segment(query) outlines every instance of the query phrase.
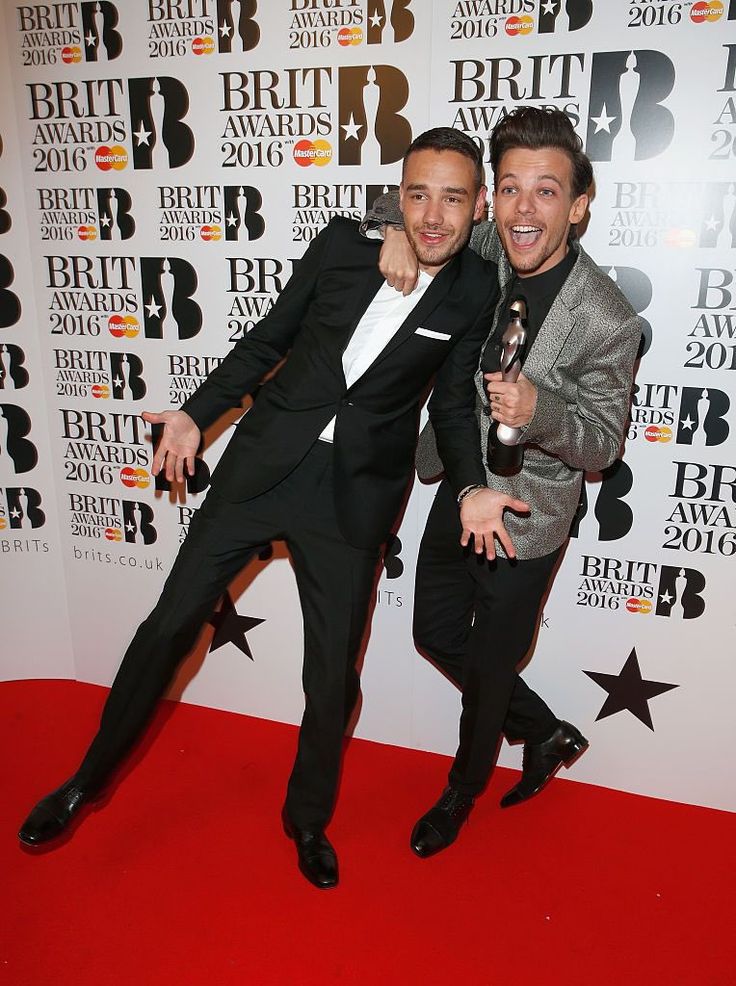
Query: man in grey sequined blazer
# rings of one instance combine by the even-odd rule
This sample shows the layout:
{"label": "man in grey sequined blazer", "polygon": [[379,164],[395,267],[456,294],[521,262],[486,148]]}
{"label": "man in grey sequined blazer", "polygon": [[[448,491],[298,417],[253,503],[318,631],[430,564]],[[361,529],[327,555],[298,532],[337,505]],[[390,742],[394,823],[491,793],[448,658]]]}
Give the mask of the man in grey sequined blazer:
{"label": "man in grey sequined blazer", "polygon": [[[414,621],[415,642],[463,691],[459,746],[443,796],[415,825],[410,842],[418,856],[430,856],[452,844],[487,781],[502,733],[510,740],[525,741],[522,779],[500,801],[505,808],[537,795],[562,764],[569,765],[589,744],[576,728],[557,718],[515,671],[532,646],[543,598],[569,535],[585,471],[602,471],[620,454],[641,330],[636,314],[613,282],[601,273],[576,240],[573,230],[587,209],[593,170],[567,117],[561,112],[524,107],[508,115],[495,129],[490,142],[494,178],[494,221],[478,224],[471,239],[472,249],[498,264],[501,296],[474,380],[468,380],[468,401],[474,402],[480,428],[471,484],[459,490],[443,479],[428,519],[417,564]],[[398,289],[410,290],[414,274],[404,252],[394,200],[384,195],[367,218],[367,227],[385,225],[387,242],[381,261],[381,270]],[[509,304],[519,296],[528,303],[529,345],[518,382],[503,382],[500,371],[501,337],[509,316]],[[488,434],[493,422],[522,429],[523,466],[512,474],[491,472],[486,461]],[[436,443],[431,425],[421,434],[416,469],[424,480],[441,475],[448,444],[446,421]]]}

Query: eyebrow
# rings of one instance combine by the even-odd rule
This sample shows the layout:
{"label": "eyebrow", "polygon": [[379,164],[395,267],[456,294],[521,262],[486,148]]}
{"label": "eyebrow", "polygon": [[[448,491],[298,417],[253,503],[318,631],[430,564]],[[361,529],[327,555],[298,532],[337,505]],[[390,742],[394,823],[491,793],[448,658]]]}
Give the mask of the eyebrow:
{"label": "eyebrow", "polygon": [[[558,177],[553,174],[544,174],[537,176],[536,180],[537,182],[548,181],[553,181],[561,188],[565,187]],[[508,172],[499,177],[498,182],[508,179],[517,179],[518,175]]]}
{"label": "eyebrow", "polygon": [[[467,188],[462,187],[444,186],[441,188],[441,192],[462,195],[469,195]],[[412,190],[427,190],[429,186],[424,183],[412,183],[407,186],[407,191]]]}

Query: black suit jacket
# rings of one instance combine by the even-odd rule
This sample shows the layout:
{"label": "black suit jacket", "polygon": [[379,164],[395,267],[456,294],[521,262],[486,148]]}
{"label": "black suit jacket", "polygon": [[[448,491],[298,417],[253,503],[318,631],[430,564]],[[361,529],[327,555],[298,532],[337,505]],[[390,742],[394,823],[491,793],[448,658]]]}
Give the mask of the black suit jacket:
{"label": "black suit jacket", "polygon": [[224,498],[235,502],[249,499],[277,485],[299,462],[335,415],[334,460],[336,511],[342,533],[350,543],[370,548],[384,541],[398,512],[412,470],[420,406],[428,384],[436,376],[431,405],[435,426],[446,431],[446,446],[453,450],[444,466],[457,489],[474,481],[465,464],[474,461],[479,441],[472,389],[468,384],[477,366],[480,348],[488,333],[498,289],[496,267],[466,248],[440,271],[419,302],[375,361],[351,387],[346,386],[341,359],[352,333],[383,281],[377,266],[380,243],[360,236],[357,222],[337,217],[315,238],[268,315],[245,336],[182,407],[202,429],[256,388],[266,373],[287,356],[277,373],[262,386],[251,409],[243,416],[213,475],[213,485]]}

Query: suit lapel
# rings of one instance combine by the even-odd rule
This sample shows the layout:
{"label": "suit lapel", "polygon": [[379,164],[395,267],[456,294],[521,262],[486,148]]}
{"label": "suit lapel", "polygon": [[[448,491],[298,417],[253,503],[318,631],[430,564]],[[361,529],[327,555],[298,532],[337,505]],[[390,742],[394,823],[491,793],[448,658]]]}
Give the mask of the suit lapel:
{"label": "suit lapel", "polygon": [[541,327],[524,363],[523,371],[532,381],[541,381],[547,374],[555,363],[570,334],[575,327],[577,310],[581,302],[583,289],[587,276],[585,269],[586,259],[579,247],[579,256],[567,279],[554,301]]}
{"label": "suit lapel", "polygon": [[406,318],[392,338],[378,355],[369,369],[371,369],[393,352],[396,348],[409,339],[415,331],[444,299],[459,273],[460,259],[457,255],[444,266],[434,278],[418,302]]}

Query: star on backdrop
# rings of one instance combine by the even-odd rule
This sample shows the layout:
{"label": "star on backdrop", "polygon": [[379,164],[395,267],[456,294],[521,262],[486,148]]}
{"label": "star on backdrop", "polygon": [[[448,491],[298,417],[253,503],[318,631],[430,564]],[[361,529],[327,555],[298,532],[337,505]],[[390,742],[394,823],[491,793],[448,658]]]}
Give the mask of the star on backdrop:
{"label": "star on backdrop", "polygon": [[584,671],[584,673],[609,694],[596,717],[596,721],[626,710],[630,712],[644,724],[654,731],[648,702],[653,698],[679,686],[675,684],[644,680],[642,676],[635,647],[633,648],[618,676],[600,672]]}
{"label": "star on backdrop", "polygon": [[215,630],[209,649],[210,653],[227,643],[233,644],[252,661],[254,660],[246,635],[248,631],[265,621],[261,619],[238,615],[229,592],[225,592],[220,608],[209,620]]}

